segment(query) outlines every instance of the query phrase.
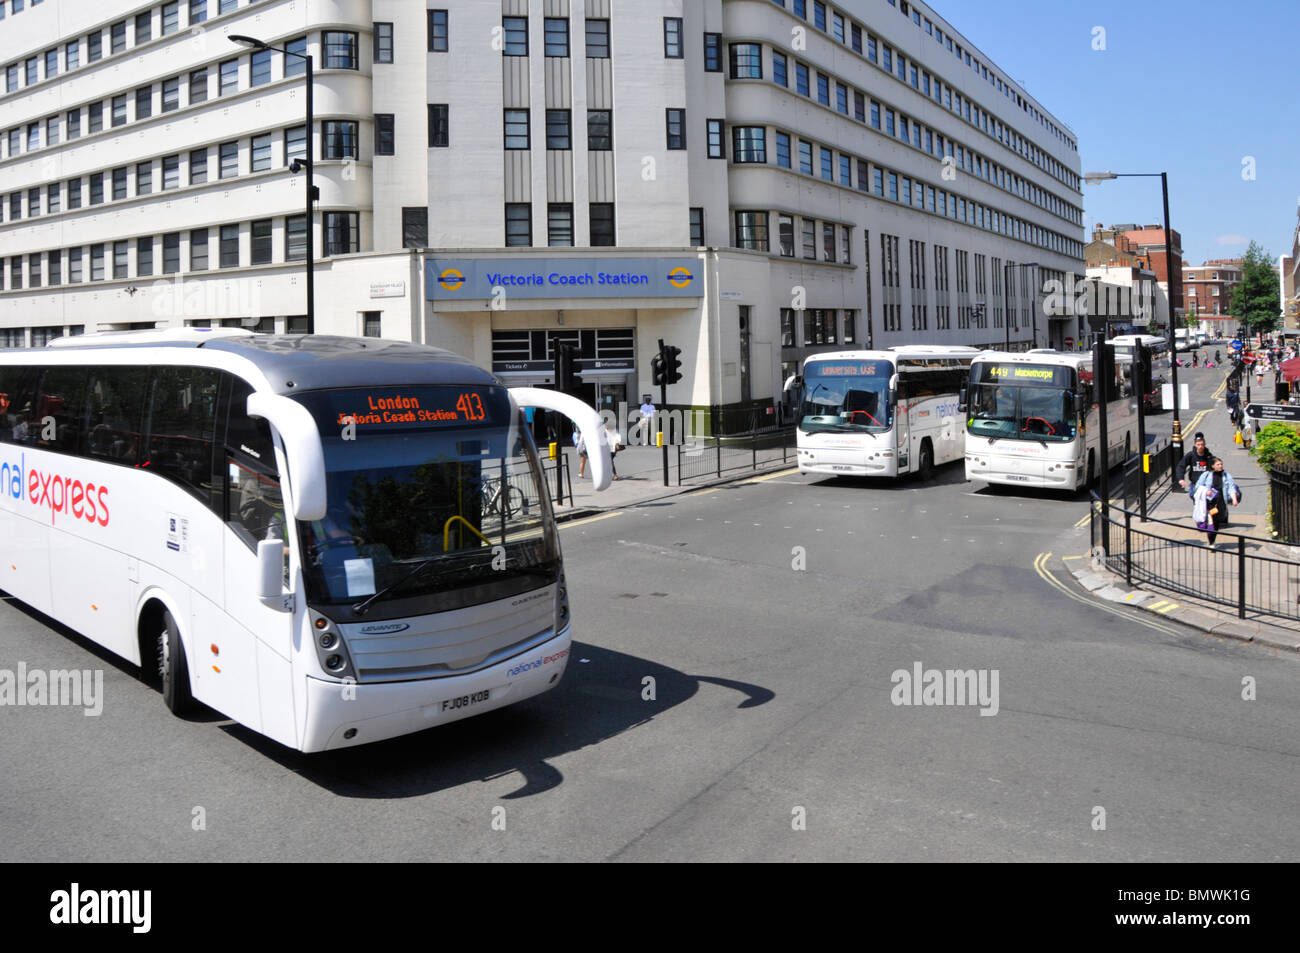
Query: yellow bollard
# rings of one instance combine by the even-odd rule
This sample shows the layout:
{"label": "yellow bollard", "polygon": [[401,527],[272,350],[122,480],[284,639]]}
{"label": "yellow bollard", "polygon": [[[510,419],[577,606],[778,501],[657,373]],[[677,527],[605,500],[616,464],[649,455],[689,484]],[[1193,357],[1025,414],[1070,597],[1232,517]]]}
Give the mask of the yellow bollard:
{"label": "yellow bollard", "polygon": [[664,447],[663,436],[663,431],[656,432],[656,440],[655,447]]}
{"label": "yellow bollard", "polygon": [[1143,454],[1143,472],[1149,475],[1150,471],[1150,454]]}
{"label": "yellow bollard", "polygon": [[553,460],[557,459],[558,453],[558,442],[551,442],[549,445],[549,459]]}

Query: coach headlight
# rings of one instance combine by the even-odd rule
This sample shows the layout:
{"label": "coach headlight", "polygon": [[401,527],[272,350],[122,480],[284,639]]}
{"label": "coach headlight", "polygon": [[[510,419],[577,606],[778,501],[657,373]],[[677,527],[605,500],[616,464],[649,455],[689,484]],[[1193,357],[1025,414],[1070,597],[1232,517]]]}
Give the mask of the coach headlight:
{"label": "coach headlight", "polygon": [[328,674],[341,678],[356,677],[347,646],[337,626],[332,620],[313,609],[309,609],[310,628],[316,648],[318,659],[322,667]]}

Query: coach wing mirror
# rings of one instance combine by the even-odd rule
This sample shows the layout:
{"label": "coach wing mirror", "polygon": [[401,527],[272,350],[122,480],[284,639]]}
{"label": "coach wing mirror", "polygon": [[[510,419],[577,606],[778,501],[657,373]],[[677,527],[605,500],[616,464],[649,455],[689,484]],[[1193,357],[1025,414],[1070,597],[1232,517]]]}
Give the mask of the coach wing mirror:
{"label": "coach wing mirror", "polygon": [[288,463],[293,514],[299,521],[316,521],[324,517],[326,510],[326,479],[321,438],[314,419],[304,406],[286,397],[264,392],[255,392],[247,398],[247,411],[250,416],[265,419],[280,436]]}
{"label": "coach wing mirror", "polygon": [[612,472],[610,450],[603,422],[595,410],[579,399],[557,391],[523,387],[510,389],[509,394],[518,407],[530,406],[558,412],[569,418],[578,428],[584,442],[591,467],[593,486],[598,491],[608,488]]}
{"label": "coach wing mirror", "polygon": [[280,612],[292,611],[293,606],[293,594],[285,590],[283,586],[285,563],[285,542],[279,539],[260,540],[257,547],[258,599],[267,607]]}
{"label": "coach wing mirror", "polygon": [[960,385],[958,409],[961,413],[965,413],[968,406],[968,384],[964,383]]}

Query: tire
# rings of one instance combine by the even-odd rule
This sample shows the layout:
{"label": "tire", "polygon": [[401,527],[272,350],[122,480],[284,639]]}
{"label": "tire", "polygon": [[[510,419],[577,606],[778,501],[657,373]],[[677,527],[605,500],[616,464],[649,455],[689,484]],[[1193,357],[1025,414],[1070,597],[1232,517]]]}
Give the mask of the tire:
{"label": "tire", "polygon": [[505,509],[504,517],[508,520],[513,517],[522,515],[526,507],[526,502],[523,492],[519,487],[511,485],[502,496],[502,504]]}
{"label": "tire", "polygon": [[929,481],[933,475],[934,466],[933,455],[933,451],[930,442],[927,440],[922,443],[920,450],[917,472],[917,476],[920,481],[925,482]]}
{"label": "tire", "polygon": [[170,613],[164,610],[160,621],[158,636],[158,655],[163,701],[173,714],[181,716],[194,710],[195,703],[192,695],[187,661],[177,627]]}

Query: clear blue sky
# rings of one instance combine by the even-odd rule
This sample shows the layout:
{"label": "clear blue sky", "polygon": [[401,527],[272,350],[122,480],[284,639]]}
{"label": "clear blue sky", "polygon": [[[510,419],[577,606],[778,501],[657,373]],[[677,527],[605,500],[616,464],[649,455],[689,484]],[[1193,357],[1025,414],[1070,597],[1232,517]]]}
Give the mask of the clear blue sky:
{"label": "clear blue sky", "polygon": [[[930,0],[936,10],[1077,135],[1082,171],[1168,172],[1171,225],[1182,237],[1184,258],[1191,263],[1240,256],[1253,238],[1274,258],[1290,251],[1300,188],[1300,0],[1254,0],[1236,3],[1088,0]],[[1161,223],[1160,179],[1116,180],[1083,188],[1086,241],[1095,223]],[[1105,50],[1093,50],[1094,27],[1104,27]],[[1255,179],[1243,180],[1243,159],[1255,159]]]}

